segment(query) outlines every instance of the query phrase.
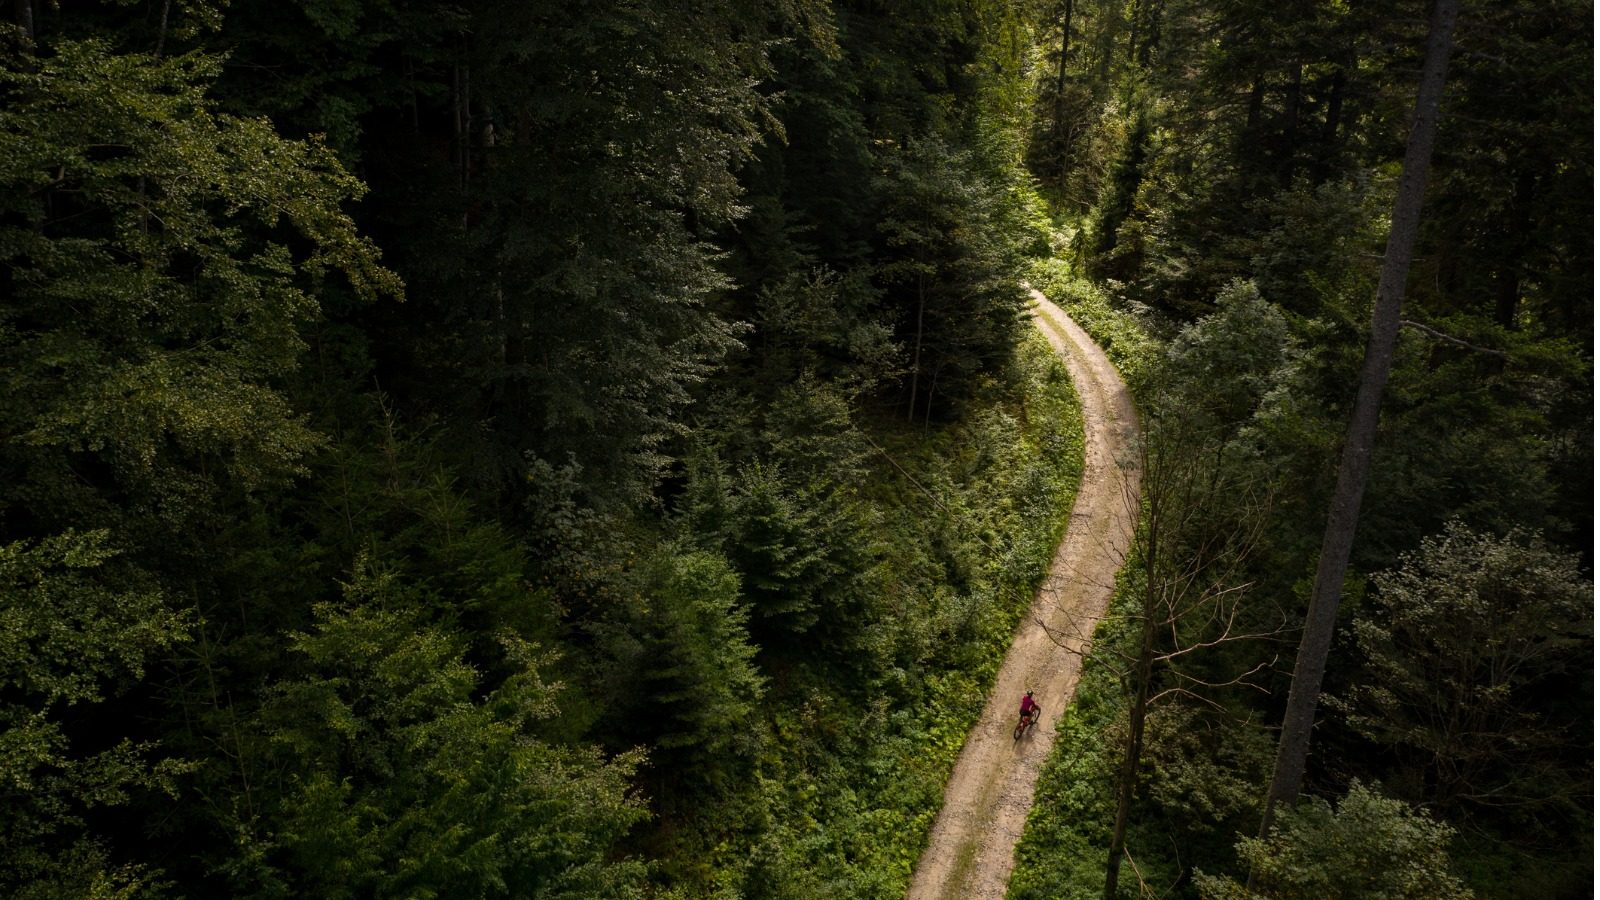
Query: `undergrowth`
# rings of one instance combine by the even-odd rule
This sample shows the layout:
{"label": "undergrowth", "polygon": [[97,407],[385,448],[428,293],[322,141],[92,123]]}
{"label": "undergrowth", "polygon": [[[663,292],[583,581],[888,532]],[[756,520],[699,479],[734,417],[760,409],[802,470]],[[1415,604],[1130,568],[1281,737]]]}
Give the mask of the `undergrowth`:
{"label": "undergrowth", "polygon": [[1035,262],[1030,273],[1030,283],[1064,310],[1101,346],[1136,396],[1161,351],[1160,342],[1151,336],[1146,326],[1132,313],[1117,309],[1101,287],[1073,271],[1064,259],[1046,259]]}

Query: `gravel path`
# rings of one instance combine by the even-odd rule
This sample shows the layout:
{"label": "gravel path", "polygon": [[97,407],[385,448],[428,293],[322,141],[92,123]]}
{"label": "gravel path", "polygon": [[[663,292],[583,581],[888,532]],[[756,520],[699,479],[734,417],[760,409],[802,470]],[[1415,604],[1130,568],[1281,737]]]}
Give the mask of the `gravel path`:
{"label": "gravel path", "polygon": [[[1132,448],[1138,425],[1130,397],[1112,365],[1084,331],[1038,291],[1032,291],[1034,321],[1065,361],[1084,409],[1085,467],[1068,528],[1029,614],[1017,631],[981,718],[967,738],[946,791],[945,803],[911,881],[908,900],[1002,900],[1012,868],[1015,844],[1021,836],[1039,771],[1054,741],[1056,719],[1073,698],[1078,681],[1081,653],[1108,603],[1114,579],[1130,544],[1140,478]],[[1012,737],[1020,697],[1030,687],[1045,710],[1041,723],[1017,742]]]}

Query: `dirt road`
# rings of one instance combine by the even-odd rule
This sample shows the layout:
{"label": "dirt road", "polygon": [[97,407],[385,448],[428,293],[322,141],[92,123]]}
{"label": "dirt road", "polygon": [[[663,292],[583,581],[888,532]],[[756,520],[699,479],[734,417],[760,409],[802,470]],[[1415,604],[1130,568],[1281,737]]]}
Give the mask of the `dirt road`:
{"label": "dirt road", "polygon": [[[1131,445],[1138,425],[1130,397],[1110,362],[1082,329],[1040,293],[1032,290],[1035,322],[1066,362],[1084,410],[1085,467],[1067,532],[1030,612],[1018,630],[981,717],[966,740],[946,792],[945,803],[911,881],[908,900],[1001,900],[1013,866],[1013,852],[1031,805],[1037,776],[1054,740],[1056,720],[1072,698],[1078,682],[1081,651],[1107,605],[1115,576],[1131,539],[1139,476]],[[1020,697],[1030,687],[1045,710],[1042,722],[1018,742],[1012,738]]]}

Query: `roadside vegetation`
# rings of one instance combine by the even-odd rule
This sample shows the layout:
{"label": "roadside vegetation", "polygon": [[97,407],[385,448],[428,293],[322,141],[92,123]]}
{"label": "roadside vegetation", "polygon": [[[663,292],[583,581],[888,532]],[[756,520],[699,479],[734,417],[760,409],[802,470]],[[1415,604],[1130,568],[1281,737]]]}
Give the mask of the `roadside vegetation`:
{"label": "roadside vegetation", "polygon": [[[1041,787],[1010,889],[1014,898],[1182,895],[1205,897],[1535,897],[1584,893],[1592,876],[1591,747],[1592,605],[1590,212],[1567,198],[1591,191],[1591,136],[1565,113],[1593,104],[1577,66],[1592,58],[1591,34],[1575,10],[1555,3],[1463,4],[1396,347],[1300,803],[1266,835],[1257,833],[1368,329],[1428,17],[1314,4],[1289,10],[1207,4],[1060,4],[1037,47],[1034,130],[1028,158],[1056,217],[1052,256],[1029,275],[1106,347],[1136,393],[1146,433],[1146,490],[1140,532]],[[1127,816],[1125,846],[1117,846],[1119,804]]]}

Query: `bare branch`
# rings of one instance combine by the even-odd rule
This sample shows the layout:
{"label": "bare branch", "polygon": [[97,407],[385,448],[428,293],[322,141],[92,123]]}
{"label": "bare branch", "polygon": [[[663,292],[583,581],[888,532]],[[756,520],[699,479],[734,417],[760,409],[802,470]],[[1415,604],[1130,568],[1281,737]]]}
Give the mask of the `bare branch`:
{"label": "bare branch", "polygon": [[1419,330],[1439,340],[1481,353],[1497,356],[1504,359],[1509,355],[1503,351],[1475,345],[1461,339],[1448,335],[1430,327],[1411,320],[1401,319],[1399,324]]}
{"label": "bare branch", "polygon": [[1247,680],[1250,676],[1268,668],[1278,660],[1276,655],[1272,660],[1260,663],[1251,669],[1226,682],[1209,682],[1173,669],[1173,674],[1195,685],[1213,689],[1240,685],[1264,692],[1268,692],[1267,688]]}
{"label": "bare branch", "polygon": [[1215,701],[1182,687],[1173,687],[1164,690],[1150,697],[1148,704],[1153,707],[1162,699],[1172,695],[1187,696],[1218,711],[1223,711],[1224,707]]}

